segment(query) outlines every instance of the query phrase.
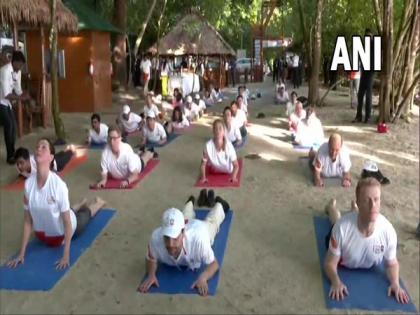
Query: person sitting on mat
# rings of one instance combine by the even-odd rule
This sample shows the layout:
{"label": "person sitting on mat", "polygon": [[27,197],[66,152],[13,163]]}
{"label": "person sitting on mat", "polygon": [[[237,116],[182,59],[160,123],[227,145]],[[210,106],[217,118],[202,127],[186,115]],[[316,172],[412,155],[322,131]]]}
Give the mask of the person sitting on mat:
{"label": "person sitting on mat", "polygon": [[206,111],[206,105],[204,101],[204,99],[203,101],[198,93],[196,93],[195,96],[195,102],[198,106],[199,111],[203,113]]}
{"label": "person sitting on mat", "polygon": [[288,93],[285,89],[285,85],[282,83],[279,85],[277,85],[276,90],[275,100],[275,104],[286,105],[289,101],[289,97]]}
{"label": "person sitting on mat", "polygon": [[[20,147],[16,151],[14,157],[16,161],[16,166],[18,174],[23,177],[27,178],[34,174],[36,174],[37,170],[37,165],[36,160],[34,155],[30,154],[27,148]],[[55,147],[53,151],[54,158],[52,162],[52,166],[51,170],[55,172],[61,172],[76,153],[75,145],[68,145],[65,150],[55,153]],[[42,138],[38,143],[37,147],[44,143],[50,140]]]}
{"label": "person sitting on mat", "polygon": [[239,169],[239,166],[235,149],[232,144],[227,138],[225,132],[225,128],[222,120],[216,119],[213,123],[213,138],[207,142],[203,152],[201,167],[201,177],[200,181],[204,183],[208,182],[206,175],[206,169],[208,163],[211,171],[210,172],[231,174],[231,182],[237,182],[237,177]]}
{"label": "person sitting on mat", "polygon": [[98,144],[98,145],[107,143],[108,130],[108,126],[106,124],[102,123],[101,124],[101,119],[99,114],[95,113],[91,115],[91,129],[89,129],[88,136],[86,142],[89,145],[94,144]]}
{"label": "person sitting on mat", "polygon": [[158,268],[158,263],[163,263],[172,266],[186,266],[192,270],[196,270],[200,268],[202,264],[206,265],[206,268],[191,285],[191,289],[197,288],[199,295],[206,296],[208,293],[208,282],[215,274],[219,270],[219,265],[212,248],[213,243],[220,226],[230,208],[229,204],[218,195],[214,200],[214,204],[204,220],[195,219],[194,204],[195,200],[194,196],[190,196],[186,203],[182,212],[178,209],[174,208],[169,208],[163,213],[162,220],[162,225],[153,232],[147,249],[146,262],[147,277],[138,287],[138,292],[145,293],[154,285],[158,287],[159,283],[156,275]]}
{"label": "person sitting on mat", "polygon": [[146,119],[146,123],[144,127],[143,127],[141,147],[148,145],[152,146],[157,144],[162,145],[167,142],[167,134],[164,127],[160,123],[156,121],[156,117],[153,112],[149,112]]}
{"label": "person sitting on mat", "polygon": [[315,144],[320,145],[324,140],[324,133],[321,121],[316,117],[315,109],[312,106],[307,109],[307,118],[299,122],[298,122],[297,126],[296,133],[293,134],[294,138],[293,143],[299,145],[309,147]]}
{"label": "person sitting on mat", "polygon": [[336,208],[336,202],[333,198],[326,207],[332,226],[331,230],[326,239],[327,255],[324,264],[326,274],[331,283],[329,294],[330,299],[341,300],[350,293],[338,275],[337,268],[339,264],[349,268],[364,268],[368,269],[376,265],[380,265],[384,259],[390,284],[388,288],[388,296],[394,295],[397,301],[401,303],[409,303],[409,296],[399,284],[399,264],[397,258],[397,236],[393,225],[380,213],[381,199],[381,184],[374,178],[359,179],[356,189],[356,203],[352,202],[352,208],[350,212],[342,216]]}
{"label": "person sitting on mat", "polygon": [[186,101],[183,107],[183,111],[186,118],[191,122],[196,120],[202,116],[203,112],[201,111],[200,110],[197,104],[193,102],[192,98],[189,94],[186,98]]}
{"label": "person sitting on mat", "polygon": [[244,101],[244,97],[242,95],[238,95],[240,96],[237,96],[236,101],[237,104],[239,109],[241,109],[246,115],[247,117],[248,115],[248,109],[247,105]]}
{"label": "person sitting on mat", "polygon": [[101,180],[96,185],[97,188],[101,188],[105,187],[109,176],[110,177],[121,181],[121,188],[127,187],[138,179],[140,173],[154,156],[154,152],[146,151],[140,155],[135,154],[131,146],[127,143],[121,141],[122,136],[121,131],[118,126],[110,126],[108,133],[108,143],[102,153],[101,160]]}
{"label": "person sitting on mat", "polygon": [[183,97],[178,88],[175,88],[173,92],[172,104],[173,108],[184,105],[183,104]]}
{"label": "person sitting on mat", "polygon": [[289,116],[289,127],[290,131],[295,132],[297,131],[297,126],[299,123],[301,121],[305,119],[306,119],[306,112],[303,108],[303,106],[301,102],[297,101],[296,103],[294,112]]}
{"label": "person sitting on mat", "polygon": [[190,126],[190,124],[188,120],[182,112],[181,107],[177,106],[179,107],[174,108],[172,113],[172,117],[171,121],[167,123],[167,130],[168,134],[170,134],[177,130],[181,130]]}
{"label": "person sitting on mat", "polygon": [[288,117],[295,112],[296,102],[297,104],[297,99],[298,97],[296,92],[294,91],[292,91],[290,97],[291,95],[291,98],[289,102],[287,103],[285,115]]}
{"label": "person sitting on mat", "polygon": [[239,129],[238,126],[234,125],[232,119],[232,113],[231,108],[228,106],[224,108],[223,115],[223,120],[225,128],[226,135],[229,141],[232,143],[235,148],[240,147],[242,143],[242,137]]}
{"label": "person sitting on mat", "polygon": [[319,187],[323,186],[324,184],[322,177],[326,178],[331,177],[342,177],[342,187],[351,187],[351,177],[350,172],[351,164],[349,151],[343,143],[341,135],[334,133],[329,137],[329,141],[322,144],[316,154],[312,147],[309,153],[310,163],[313,172],[314,180],[314,184]]}
{"label": "person sitting on mat", "polygon": [[247,117],[245,112],[239,108],[237,102],[233,101],[230,106],[232,112],[233,124],[237,126],[240,130],[242,138],[245,138],[247,134],[247,128],[246,130],[247,121]]}
{"label": "person sitting on mat", "polygon": [[146,104],[143,111],[144,117],[147,117],[147,115],[149,112],[153,112],[157,118],[158,117],[159,117],[160,112],[158,108],[154,103],[154,94],[151,90],[150,92],[148,92],[146,99]]}
{"label": "person sitting on mat", "polygon": [[25,181],[24,196],[24,221],[22,245],[18,257],[10,261],[7,265],[13,268],[24,263],[26,250],[32,231],[34,231],[37,238],[48,246],[59,246],[64,245],[64,250],[62,258],[57,263],[56,269],[64,269],[70,265],[70,248],[72,237],[81,234],[91,219],[106,203],[98,197],[92,203],[87,206],[85,200],[72,210],[70,207],[68,188],[66,184],[55,172],[51,171],[51,166],[54,160],[54,147],[48,139],[41,139],[38,143],[36,148],[35,157],[37,172],[33,174]]}
{"label": "person sitting on mat", "polygon": [[117,124],[121,131],[122,131],[122,135],[124,139],[130,133],[132,133],[138,130],[141,130],[142,124],[142,118],[138,115],[136,113],[132,112],[131,111],[130,107],[128,105],[124,105],[122,109],[122,111],[118,119],[117,120]]}

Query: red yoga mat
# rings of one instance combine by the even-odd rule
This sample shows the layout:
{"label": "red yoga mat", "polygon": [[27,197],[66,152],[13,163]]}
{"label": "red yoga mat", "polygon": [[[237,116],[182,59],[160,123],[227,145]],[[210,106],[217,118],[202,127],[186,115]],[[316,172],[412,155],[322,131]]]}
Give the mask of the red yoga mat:
{"label": "red yoga mat", "polygon": [[237,179],[238,179],[236,183],[230,182],[231,174],[221,173],[215,173],[211,171],[209,166],[207,163],[206,176],[209,182],[205,183],[201,183],[200,181],[200,177],[196,182],[195,187],[240,187],[241,180],[242,176],[243,161],[242,158],[238,159],[239,169]]}
{"label": "red yoga mat", "polygon": [[[71,159],[62,171],[58,173],[61,177],[65,176],[67,174],[77,167],[86,162],[88,158],[87,154],[77,157],[72,157]],[[7,191],[19,191],[24,189],[24,184],[26,179],[22,177],[19,177],[18,179],[11,183],[3,186],[2,189],[6,190]]]}
{"label": "red yoga mat", "polygon": [[112,189],[132,189],[136,187],[140,181],[141,181],[156,168],[160,161],[161,160],[155,159],[153,159],[149,161],[147,165],[144,169],[140,174],[139,178],[128,186],[124,188],[120,187],[122,180],[112,178],[108,178],[106,185],[104,188],[97,188],[95,184],[90,185],[89,189],[93,190]]}

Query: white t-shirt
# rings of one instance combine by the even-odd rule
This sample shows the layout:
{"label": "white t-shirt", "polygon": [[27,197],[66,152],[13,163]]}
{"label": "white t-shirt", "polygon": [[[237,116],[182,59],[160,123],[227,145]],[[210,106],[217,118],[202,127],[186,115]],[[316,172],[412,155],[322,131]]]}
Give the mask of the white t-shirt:
{"label": "white t-shirt", "polygon": [[123,126],[125,131],[129,133],[136,131],[139,127],[139,125],[142,120],[142,118],[138,115],[136,113],[130,112],[129,114],[129,118],[130,119],[126,120],[122,117],[122,113],[120,116],[120,120]]}
{"label": "white t-shirt", "polygon": [[151,104],[153,105],[149,108],[146,104],[144,107],[144,117],[148,117],[147,116],[149,112],[153,112],[157,118],[160,113],[160,112],[158,108],[155,104]]}
{"label": "white t-shirt", "polygon": [[152,66],[151,61],[148,59],[143,59],[140,66],[141,69],[144,74],[150,74],[150,70]]}
{"label": "white t-shirt", "polygon": [[287,103],[289,100],[289,96],[287,91],[285,91],[284,90],[283,95],[282,97],[279,92],[277,92],[276,97],[277,101],[281,103]]}
{"label": "white t-shirt", "polygon": [[319,145],[324,142],[324,135],[323,128],[321,122],[315,115],[311,114],[307,120],[303,120],[299,121],[297,125],[297,129],[295,137],[295,141],[299,143],[300,145],[305,146],[311,146],[315,144]]}
{"label": "white t-shirt", "polygon": [[240,128],[246,124],[247,120],[246,113],[242,110],[239,108],[238,108],[235,116],[232,116],[232,125],[236,125],[239,129]]}
{"label": "white t-shirt", "polygon": [[219,152],[217,150],[213,139],[210,139],[206,144],[205,148],[211,167],[215,170],[220,172],[229,173],[229,174],[233,172],[233,162],[237,160],[236,152],[231,142],[226,140],[226,149]]}
{"label": "white t-shirt", "polygon": [[127,179],[131,173],[137,172],[141,172],[142,168],[140,158],[133,150],[129,144],[122,142],[120,144],[120,150],[118,158],[114,155],[109,145],[106,146],[102,153],[101,162],[101,166],[102,174],[110,174],[113,178],[118,179]]}
{"label": "white t-shirt", "polygon": [[354,211],[343,216],[333,227],[329,245],[329,250],[333,255],[342,257],[341,264],[349,268],[370,268],[381,263],[384,257],[387,262],[396,259],[397,243],[397,236],[395,230],[390,222],[380,213],[378,217],[372,235],[365,237],[362,235],[357,226],[358,213]]}
{"label": "white t-shirt", "polygon": [[167,138],[166,133],[164,128],[160,123],[156,122],[155,121],[155,126],[153,130],[150,130],[147,125],[146,123],[144,127],[143,128],[143,135],[147,140],[147,141],[155,143]]}
{"label": "white t-shirt", "polygon": [[192,270],[201,268],[201,264],[210,265],[215,259],[214,253],[211,247],[208,230],[204,222],[195,219],[188,222],[185,227],[185,233],[183,241],[183,248],[178,258],[176,259],[169,255],[164,242],[164,236],[162,233],[162,228],[158,228],[153,232],[149,243],[147,255],[146,257],[148,260],[161,262],[171,266],[187,266]]}
{"label": "white t-shirt", "polygon": [[199,102],[195,104],[197,104],[200,111],[202,111],[206,109],[206,106],[204,100],[201,99],[197,101]]}
{"label": "white t-shirt", "polygon": [[302,120],[306,118],[306,110],[302,109],[300,113],[300,115],[298,115],[296,111],[290,114],[289,119],[291,122],[297,124]]}
{"label": "white t-shirt", "polygon": [[236,141],[238,141],[242,140],[242,136],[241,135],[240,130],[237,125],[231,124],[231,128],[228,130],[227,126],[225,124],[225,129],[226,135],[229,141],[233,143]]}
{"label": "white t-shirt", "polygon": [[21,71],[14,72],[11,61],[0,68],[0,105],[11,107],[11,104],[9,100],[5,98],[8,95],[14,91],[18,95],[22,95],[21,80]]}
{"label": "white t-shirt", "polygon": [[299,66],[299,57],[298,55],[294,55],[293,57],[293,61],[292,65],[294,68]]}
{"label": "white t-shirt", "polygon": [[[31,154],[29,158],[30,164],[31,166],[31,170],[30,174],[20,172],[18,168],[17,170],[19,175],[21,175],[25,177],[26,178],[30,176],[31,175],[36,174],[37,170],[37,167],[35,159],[33,154]],[[56,172],[57,170],[57,164],[55,160],[55,158],[53,162],[53,167],[52,171]]]}
{"label": "white t-shirt", "polygon": [[188,120],[185,115],[182,114],[182,120],[181,122],[175,121],[172,122],[172,124],[173,128],[180,129],[186,128],[186,127],[190,126],[190,124]]}
{"label": "white t-shirt", "polygon": [[[345,173],[349,172],[351,165],[350,157],[348,149],[345,145],[342,146],[338,155],[334,163],[329,156],[329,149],[328,142],[324,142],[320,147],[317,153],[317,159],[320,161],[322,170],[321,173],[323,177],[342,177],[344,172]],[[313,164],[315,167],[316,158],[314,158]]]}
{"label": "white t-shirt", "polygon": [[99,144],[108,142],[107,141],[108,131],[108,127],[106,124],[100,123],[100,128],[99,135],[92,127],[89,131],[89,142]]}
{"label": "white t-shirt", "polygon": [[25,197],[28,202],[25,206],[25,210],[30,212],[33,222],[33,228],[35,232],[44,233],[46,237],[63,236],[64,234],[64,225],[61,217],[61,213],[70,211],[70,215],[73,234],[76,229],[77,223],[74,212],[70,208],[68,188],[64,181],[54,172],[49,172],[47,180],[44,186],[39,190],[35,174],[31,175],[25,182],[25,188],[24,193]]}

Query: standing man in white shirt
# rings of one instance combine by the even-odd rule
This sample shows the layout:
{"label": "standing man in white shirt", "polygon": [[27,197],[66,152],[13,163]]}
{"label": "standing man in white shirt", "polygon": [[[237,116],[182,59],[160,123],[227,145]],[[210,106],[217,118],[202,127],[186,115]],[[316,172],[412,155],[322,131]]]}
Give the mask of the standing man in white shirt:
{"label": "standing man in white shirt", "polygon": [[200,269],[202,263],[208,267],[200,274],[195,282],[191,284],[191,289],[197,288],[199,295],[206,296],[208,293],[208,280],[212,278],[219,269],[219,264],[214,254],[212,247],[215,237],[224,218],[230,207],[228,203],[219,196],[215,197],[215,205],[209,212],[205,220],[201,220],[195,219],[194,203],[195,199],[194,196],[190,196],[182,212],[175,208],[168,209],[163,213],[162,220],[162,226],[153,232],[148,247],[146,258],[147,279],[139,285],[138,292],[146,293],[152,285],[160,286],[156,274],[158,267],[158,263],[163,263],[172,266],[186,266],[192,270]]}
{"label": "standing man in white shirt", "polygon": [[[328,204],[327,208],[331,222],[333,226],[326,240],[328,250],[324,265],[325,272],[331,283],[329,295],[330,299],[341,300],[350,293],[338,275],[337,268],[339,264],[349,268],[370,268],[381,263],[385,259],[388,279],[390,283],[388,290],[388,296],[394,295],[397,302],[405,304],[409,302],[409,296],[399,284],[399,263],[397,259],[397,236],[393,225],[380,213],[381,193],[381,185],[375,178],[366,178],[359,181],[356,188],[356,204],[352,204],[353,210],[341,217],[340,213],[336,208],[334,199]],[[358,294],[357,291],[350,294]]]}
{"label": "standing man in white shirt", "polygon": [[310,151],[310,157],[314,157],[314,158],[311,164],[313,166],[314,184],[319,187],[324,185],[322,177],[342,177],[342,187],[351,187],[351,177],[350,172],[351,164],[349,150],[343,145],[343,141],[341,135],[335,133],[330,136],[329,141],[321,145],[315,156],[313,150]]}
{"label": "standing man in white shirt", "polygon": [[22,93],[21,82],[21,70],[26,61],[22,51],[14,51],[12,55],[12,60],[0,68],[0,121],[4,128],[4,136],[7,153],[7,163],[11,165],[15,163],[14,156],[15,151],[16,125],[16,121],[12,106],[11,101],[22,100],[26,95]]}
{"label": "standing man in white shirt", "polygon": [[294,88],[299,88],[299,55],[295,54],[294,54],[292,58],[293,78],[293,84]]}
{"label": "standing man in white shirt", "polygon": [[152,65],[148,55],[145,55],[144,59],[141,62],[140,67],[143,74],[144,92],[144,96],[146,97],[149,90],[148,91],[148,87],[150,79]]}

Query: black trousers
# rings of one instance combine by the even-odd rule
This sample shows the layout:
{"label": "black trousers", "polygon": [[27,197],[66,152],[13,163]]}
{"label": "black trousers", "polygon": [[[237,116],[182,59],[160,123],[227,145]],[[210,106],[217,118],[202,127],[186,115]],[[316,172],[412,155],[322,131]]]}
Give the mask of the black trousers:
{"label": "black trousers", "polygon": [[356,118],[362,120],[363,104],[364,97],[366,96],[365,116],[365,120],[369,120],[371,116],[372,100],[372,92],[374,79],[374,75],[373,74],[365,75],[363,73],[360,82],[358,94],[358,104]]}
{"label": "black trousers", "polygon": [[75,213],[77,224],[76,231],[75,229],[74,237],[76,237],[80,235],[85,230],[91,219],[91,212],[89,208],[85,206],[83,206],[76,212]]}
{"label": "black trousers", "polygon": [[299,68],[297,67],[293,67],[293,84],[294,88],[298,88],[299,86]]}
{"label": "black trousers", "polygon": [[3,126],[4,130],[4,136],[7,153],[7,159],[13,158],[15,151],[15,147],[16,131],[17,129],[15,116],[13,110],[9,106],[5,106],[0,103],[0,121]]}
{"label": "black trousers", "polygon": [[73,152],[69,150],[70,151],[61,151],[57,153],[56,153],[54,157],[57,165],[57,172],[58,172],[62,171],[67,164],[71,159],[73,155]]}

